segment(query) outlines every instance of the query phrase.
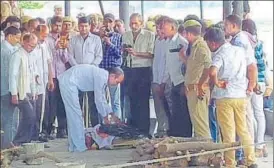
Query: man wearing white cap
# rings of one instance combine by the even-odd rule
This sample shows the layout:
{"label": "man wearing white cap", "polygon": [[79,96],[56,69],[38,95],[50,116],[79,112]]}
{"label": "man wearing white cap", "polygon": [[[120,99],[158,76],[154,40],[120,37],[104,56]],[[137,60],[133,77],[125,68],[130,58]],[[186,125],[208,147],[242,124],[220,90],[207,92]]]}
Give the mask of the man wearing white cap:
{"label": "man wearing white cap", "polygon": [[[63,7],[60,5],[54,5],[54,16],[53,17],[56,16],[63,17]],[[49,28],[50,26],[52,17],[48,18],[47,21]]]}
{"label": "man wearing white cap", "polygon": [[63,15],[63,9],[61,5],[55,5],[54,8],[54,16],[57,16],[62,17]]}

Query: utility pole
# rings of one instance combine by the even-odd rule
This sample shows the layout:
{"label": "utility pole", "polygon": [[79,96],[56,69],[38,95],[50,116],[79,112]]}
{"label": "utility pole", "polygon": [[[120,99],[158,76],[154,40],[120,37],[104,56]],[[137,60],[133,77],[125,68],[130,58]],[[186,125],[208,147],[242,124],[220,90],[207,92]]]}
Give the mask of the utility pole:
{"label": "utility pole", "polygon": [[228,15],[232,14],[232,1],[230,0],[223,0],[223,21]]}
{"label": "utility pole", "polygon": [[144,16],[144,0],[141,0],[141,13],[143,20],[145,19]]}
{"label": "utility pole", "polygon": [[124,22],[125,28],[127,32],[129,29],[129,1],[119,0],[119,18],[123,20]]}
{"label": "utility pole", "polygon": [[70,8],[71,10],[70,1],[71,0],[66,0],[64,1],[65,5],[64,3],[65,9],[65,16],[70,16],[71,14],[70,10],[71,12]]}
{"label": "utility pole", "polygon": [[97,1],[99,2],[99,4],[101,11],[103,17],[105,13],[104,10],[103,5],[101,0]]}
{"label": "utility pole", "polygon": [[203,12],[204,14],[203,7],[203,0],[200,0],[200,18],[203,19],[204,17]]}
{"label": "utility pole", "polygon": [[232,4],[233,8],[233,12],[231,12],[235,15],[238,15],[242,20],[243,18],[243,11],[244,13],[243,5],[243,1],[240,1],[234,0]]}

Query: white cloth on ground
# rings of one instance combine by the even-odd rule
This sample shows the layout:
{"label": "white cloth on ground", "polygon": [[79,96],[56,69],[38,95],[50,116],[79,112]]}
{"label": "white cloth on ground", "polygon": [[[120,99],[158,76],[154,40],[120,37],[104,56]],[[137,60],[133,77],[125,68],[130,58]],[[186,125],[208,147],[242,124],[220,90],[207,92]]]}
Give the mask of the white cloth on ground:
{"label": "white cloth on ground", "polygon": [[111,148],[113,140],[114,140],[115,136],[108,135],[107,137],[103,137],[99,135],[97,131],[100,127],[102,125],[98,124],[94,127],[88,128],[85,129],[85,133],[90,133],[92,137],[92,138],[96,143],[99,147],[99,149],[104,148]]}

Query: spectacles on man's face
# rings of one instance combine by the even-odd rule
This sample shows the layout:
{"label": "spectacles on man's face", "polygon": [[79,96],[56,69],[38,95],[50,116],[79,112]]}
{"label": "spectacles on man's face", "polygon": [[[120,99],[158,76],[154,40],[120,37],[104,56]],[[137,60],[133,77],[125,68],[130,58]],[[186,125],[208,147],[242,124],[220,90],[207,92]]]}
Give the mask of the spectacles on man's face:
{"label": "spectacles on man's face", "polygon": [[18,34],[14,36],[14,40],[15,39],[17,43],[20,42],[21,38],[21,34]]}
{"label": "spectacles on man's face", "polygon": [[30,42],[26,42],[25,44],[26,48],[28,51],[29,52],[33,51],[35,48],[37,44],[37,43]]}

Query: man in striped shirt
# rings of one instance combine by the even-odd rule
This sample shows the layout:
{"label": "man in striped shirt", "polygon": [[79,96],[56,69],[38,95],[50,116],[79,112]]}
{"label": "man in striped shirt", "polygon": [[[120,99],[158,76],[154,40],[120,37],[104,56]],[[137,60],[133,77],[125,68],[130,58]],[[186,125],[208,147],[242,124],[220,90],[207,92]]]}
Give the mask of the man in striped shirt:
{"label": "man in striped shirt", "polygon": [[[122,39],[122,35],[118,33],[114,32],[115,18],[113,14],[109,13],[108,13],[104,15],[104,17],[103,26],[99,29],[99,34],[102,40],[103,56],[102,62],[100,63],[99,67],[107,70],[110,68],[116,67],[120,67],[122,63],[121,53]],[[120,92],[120,85],[118,84],[117,86],[113,86],[109,87],[110,94],[111,98],[111,103],[113,112],[121,119],[121,113]]]}

